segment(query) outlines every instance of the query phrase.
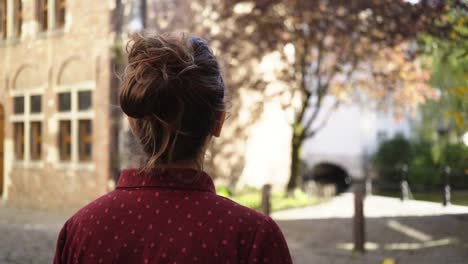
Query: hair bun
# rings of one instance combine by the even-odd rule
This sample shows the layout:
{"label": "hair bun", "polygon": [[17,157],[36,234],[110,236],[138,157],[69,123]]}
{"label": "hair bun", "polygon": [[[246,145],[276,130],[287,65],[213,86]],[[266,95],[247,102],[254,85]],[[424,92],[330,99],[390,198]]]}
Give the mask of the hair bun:
{"label": "hair bun", "polygon": [[[149,37],[144,37],[140,35],[135,35],[127,47],[128,57],[128,65],[125,70],[120,97],[120,104],[122,109],[128,116],[136,118],[142,118],[153,113],[155,108],[155,96],[164,94],[165,92],[176,93],[179,87],[177,79],[184,77],[182,75],[197,67],[192,54],[192,48],[182,41],[186,38],[175,35],[169,35]],[[197,43],[204,44],[203,40],[199,38],[194,38]]]}

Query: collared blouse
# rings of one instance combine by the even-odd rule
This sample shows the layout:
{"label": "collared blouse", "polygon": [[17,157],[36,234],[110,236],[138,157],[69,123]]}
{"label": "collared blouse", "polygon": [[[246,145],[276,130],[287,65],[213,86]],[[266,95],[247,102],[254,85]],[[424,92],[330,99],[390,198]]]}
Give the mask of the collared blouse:
{"label": "collared blouse", "polygon": [[293,263],[283,235],[275,222],[269,217],[238,204],[226,198],[216,195],[214,185],[210,176],[203,172],[190,169],[177,169],[155,170],[147,174],[135,169],[130,169],[123,172],[115,190],[99,198],[80,210],[65,223],[58,238],[54,263],[203,263]]}

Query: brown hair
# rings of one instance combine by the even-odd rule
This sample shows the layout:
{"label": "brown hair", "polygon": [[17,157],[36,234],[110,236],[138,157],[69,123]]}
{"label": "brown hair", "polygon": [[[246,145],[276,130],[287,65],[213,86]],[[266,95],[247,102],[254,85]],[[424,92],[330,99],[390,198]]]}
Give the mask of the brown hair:
{"label": "brown hair", "polygon": [[217,60],[205,41],[200,38],[173,33],[169,34],[155,35],[146,33],[134,35],[127,45],[128,61],[121,84],[119,97],[122,110],[130,117],[136,119],[135,135],[148,157],[145,169],[151,169],[160,164],[181,161],[192,161],[196,159],[205,145],[208,138],[221,112],[225,110],[225,88],[219,65]]}

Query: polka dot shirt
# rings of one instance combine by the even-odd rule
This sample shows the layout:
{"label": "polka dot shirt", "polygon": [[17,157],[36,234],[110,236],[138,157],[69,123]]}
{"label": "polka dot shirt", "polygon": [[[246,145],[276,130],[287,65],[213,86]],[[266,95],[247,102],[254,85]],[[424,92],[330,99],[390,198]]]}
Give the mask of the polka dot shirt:
{"label": "polka dot shirt", "polygon": [[278,226],[271,218],[240,205],[226,198],[216,195],[212,179],[206,173],[190,169],[177,169],[155,170],[149,173],[144,173],[134,169],[130,169],[123,172],[115,190],[99,198],[80,210],[65,223],[58,237],[54,263],[166,263],[170,264],[185,263],[292,263],[288,247]]}

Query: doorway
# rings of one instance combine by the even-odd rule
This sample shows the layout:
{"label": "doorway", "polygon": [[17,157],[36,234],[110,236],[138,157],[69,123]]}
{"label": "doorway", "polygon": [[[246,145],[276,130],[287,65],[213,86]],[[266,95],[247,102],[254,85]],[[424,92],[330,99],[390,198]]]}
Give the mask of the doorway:
{"label": "doorway", "polygon": [[0,196],[4,195],[3,194],[4,188],[4,134],[4,122],[5,116],[3,107],[0,103]]}

